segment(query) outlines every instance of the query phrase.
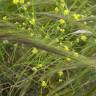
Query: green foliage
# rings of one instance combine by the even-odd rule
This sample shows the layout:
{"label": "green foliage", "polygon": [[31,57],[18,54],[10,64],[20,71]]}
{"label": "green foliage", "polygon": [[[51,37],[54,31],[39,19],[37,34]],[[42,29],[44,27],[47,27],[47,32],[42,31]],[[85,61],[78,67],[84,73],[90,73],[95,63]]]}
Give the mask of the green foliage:
{"label": "green foliage", "polygon": [[96,94],[96,35],[96,9],[95,0],[0,0],[0,96],[95,96]]}

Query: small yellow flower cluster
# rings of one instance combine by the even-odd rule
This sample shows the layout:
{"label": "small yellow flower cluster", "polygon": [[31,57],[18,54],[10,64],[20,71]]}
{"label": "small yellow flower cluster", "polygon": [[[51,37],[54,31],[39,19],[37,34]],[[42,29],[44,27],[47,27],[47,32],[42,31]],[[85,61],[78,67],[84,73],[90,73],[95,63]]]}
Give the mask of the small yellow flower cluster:
{"label": "small yellow flower cluster", "polygon": [[83,35],[80,37],[81,40],[85,42],[87,40],[87,36]]}
{"label": "small yellow flower cluster", "polygon": [[13,4],[18,4],[19,2],[19,0],[13,0]]}
{"label": "small yellow flower cluster", "polygon": [[28,0],[27,5],[30,5],[30,2]]}
{"label": "small yellow flower cluster", "polygon": [[[67,9],[65,9],[63,13],[64,13],[65,16],[69,15],[70,11]],[[58,13],[59,12],[59,8],[57,7],[55,7],[55,12]]]}
{"label": "small yellow flower cluster", "polygon": [[66,61],[70,62],[71,60],[72,59],[68,57],[67,56]]}
{"label": "small yellow flower cluster", "polygon": [[50,36],[48,34],[44,37],[47,39],[50,39]]}
{"label": "small yellow flower cluster", "polygon": [[75,57],[79,57],[79,54],[76,52],[74,52],[73,55]]}
{"label": "small yellow flower cluster", "polygon": [[82,35],[81,34],[80,38],[78,38],[77,37],[76,42],[79,43],[81,39],[83,41],[86,42],[88,38],[86,37],[88,36]]}
{"label": "small yellow flower cluster", "polygon": [[2,19],[5,21],[8,19],[7,15],[6,17],[5,15]]}
{"label": "small yellow flower cluster", "polygon": [[64,51],[69,51],[69,47],[65,45],[64,47]]}
{"label": "small yellow flower cluster", "polygon": [[80,41],[79,37],[78,39],[77,37],[76,42],[79,43]]}
{"label": "small yellow flower cluster", "polygon": [[47,84],[46,81],[43,80],[41,83],[41,86],[45,88],[46,86],[47,88]]}
{"label": "small yellow flower cluster", "polygon": [[[61,25],[65,24],[65,20],[64,19],[60,19],[59,22],[60,26]],[[60,28],[58,25],[57,30],[58,30],[63,33],[65,32],[65,29],[64,28]]]}
{"label": "small yellow flower cluster", "polygon": [[59,82],[62,82],[64,80],[60,78],[64,75],[64,73],[61,69],[58,73],[59,77]]}
{"label": "small yellow flower cluster", "polygon": [[59,71],[58,74],[60,77],[64,75],[63,71]]}
{"label": "small yellow flower cluster", "polygon": [[35,48],[33,48],[32,51],[33,54],[37,54],[38,52],[39,51]]}
{"label": "small yellow flower cluster", "polygon": [[24,0],[13,0],[13,4],[17,4],[15,5],[19,4],[17,3],[24,4]]}
{"label": "small yellow flower cluster", "polygon": [[81,15],[79,14],[74,14],[73,16],[76,21],[79,21],[81,17]]}
{"label": "small yellow flower cluster", "polygon": [[61,27],[57,26],[57,30],[60,30],[60,28]]}
{"label": "small yellow flower cluster", "polygon": [[57,7],[55,7],[55,12],[58,13],[59,12],[59,8]]}
{"label": "small yellow flower cluster", "polygon": [[27,7],[23,6],[25,7],[23,7],[24,11],[27,11]]}
{"label": "small yellow flower cluster", "polygon": [[60,32],[64,33],[65,31],[65,29],[60,29]]}
{"label": "small yellow flower cluster", "polygon": [[60,28],[58,25],[57,30],[63,33],[65,32],[65,29],[61,28]]}
{"label": "small yellow flower cluster", "polygon": [[64,19],[60,19],[59,22],[61,25],[65,24],[65,20]]}
{"label": "small yellow flower cluster", "polygon": [[33,71],[37,71],[39,69],[43,67],[43,64],[36,64],[38,65],[32,68]]}
{"label": "small yellow flower cluster", "polygon": [[43,64],[39,64],[38,63],[37,68],[42,68],[43,66]]}
{"label": "small yellow flower cluster", "polygon": [[69,15],[70,11],[67,9],[68,10],[64,10],[64,15],[66,15],[64,16]]}
{"label": "small yellow flower cluster", "polygon": [[36,23],[36,22],[35,18],[32,18],[29,22],[30,24],[35,25]]}

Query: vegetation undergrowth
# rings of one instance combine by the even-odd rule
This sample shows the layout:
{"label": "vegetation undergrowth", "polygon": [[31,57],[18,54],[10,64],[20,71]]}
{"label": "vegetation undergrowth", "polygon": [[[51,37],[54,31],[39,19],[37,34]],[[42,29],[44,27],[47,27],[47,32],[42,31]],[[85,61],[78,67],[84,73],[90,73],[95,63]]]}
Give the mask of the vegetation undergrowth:
{"label": "vegetation undergrowth", "polygon": [[0,96],[96,96],[96,1],[94,0],[0,0]]}

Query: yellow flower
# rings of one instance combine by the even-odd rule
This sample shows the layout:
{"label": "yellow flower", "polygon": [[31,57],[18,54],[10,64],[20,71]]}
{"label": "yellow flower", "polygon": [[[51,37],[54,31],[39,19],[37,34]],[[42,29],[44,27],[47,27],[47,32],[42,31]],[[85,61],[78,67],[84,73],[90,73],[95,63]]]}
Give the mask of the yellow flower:
{"label": "yellow flower", "polygon": [[37,68],[42,68],[43,66],[43,64],[39,64],[38,63]]}
{"label": "yellow flower", "polygon": [[64,51],[69,51],[69,50],[68,46],[64,46]]}
{"label": "yellow flower", "polygon": [[13,4],[18,4],[19,2],[19,0],[13,0]]}
{"label": "yellow flower", "polygon": [[74,14],[73,16],[76,21],[80,20],[81,15],[79,14]]}
{"label": "yellow flower", "polygon": [[60,28],[61,27],[57,26],[57,30],[60,30]]}
{"label": "yellow flower", "polygon": [[27,5],[30,5],[30,2],[27,2]]}
{"label": "yellow flower", "polygon": [[70,11],[68,10],[64,10],[64,15],[68,15]]}
{"label": "yellow flower", "polygon": [[41,83],[42,88],[43,87],[47,87],[47,85],[46,81],[43,80]]}
{"label": "yellow flower", "polygon": [[19,0],[20,5],[21,4],[24,4],[24,0]]}
{"label": "yellow flower", "polygon": [[67,61],[71,61],[71,58],[67,57],[69,58],[66,58]]}
{"label": "yellow flower", "polygon": [[75,52],[72,54],[76,57],[78,57],[80,55],[76,52]]}
{"label": "yellow flower", "polygon": [[36,23],[35,19],[33,18],[30,22],[29,20],[30,24],[35,25]]}
{"label": "yellow flower", "polygon": [[78,44],[80,40],[79,39],[78,37],[76,40],[76,41]]}
{"label": "yellow flower", "polygon": [[64,74],[63,71],[59,71],[58,74],[60,77]]}
{"label": "yellow flower", "polygon": [[5,22],[7,20],[7,16],[5,16],[2,18]]}
{"label": "yellow flower", "polygon": [[37,54],[38,52],[39,51],[35,48],[33,48],[32,52],[33,54]]}
{"label": "yellow flower", "polygon": [[60,29],[60,32],[64,33],[65,31],[65,29]]}
{"label": "yellow flower", "polygon": [[64,19],[60,19],[59,22],[61,24],[65,24],[65,20]]}
{"label": "yellow flower", "polygon": [[24,11],[28,10],[27,9],[24,5]]}
{"label": "yellow flower", "polygon": [[59,12],[59,11],[58,7],[55,7],[55,12]]}
{"label": "yellow flower", "polygon": [[79,38],[83,41],[86,41],[87,40],[87,36],[83,35]]}
{"label": "yellow flower", "polygon": [[47,39],[50,39],[50,36],[48,34],[44,37]]}

